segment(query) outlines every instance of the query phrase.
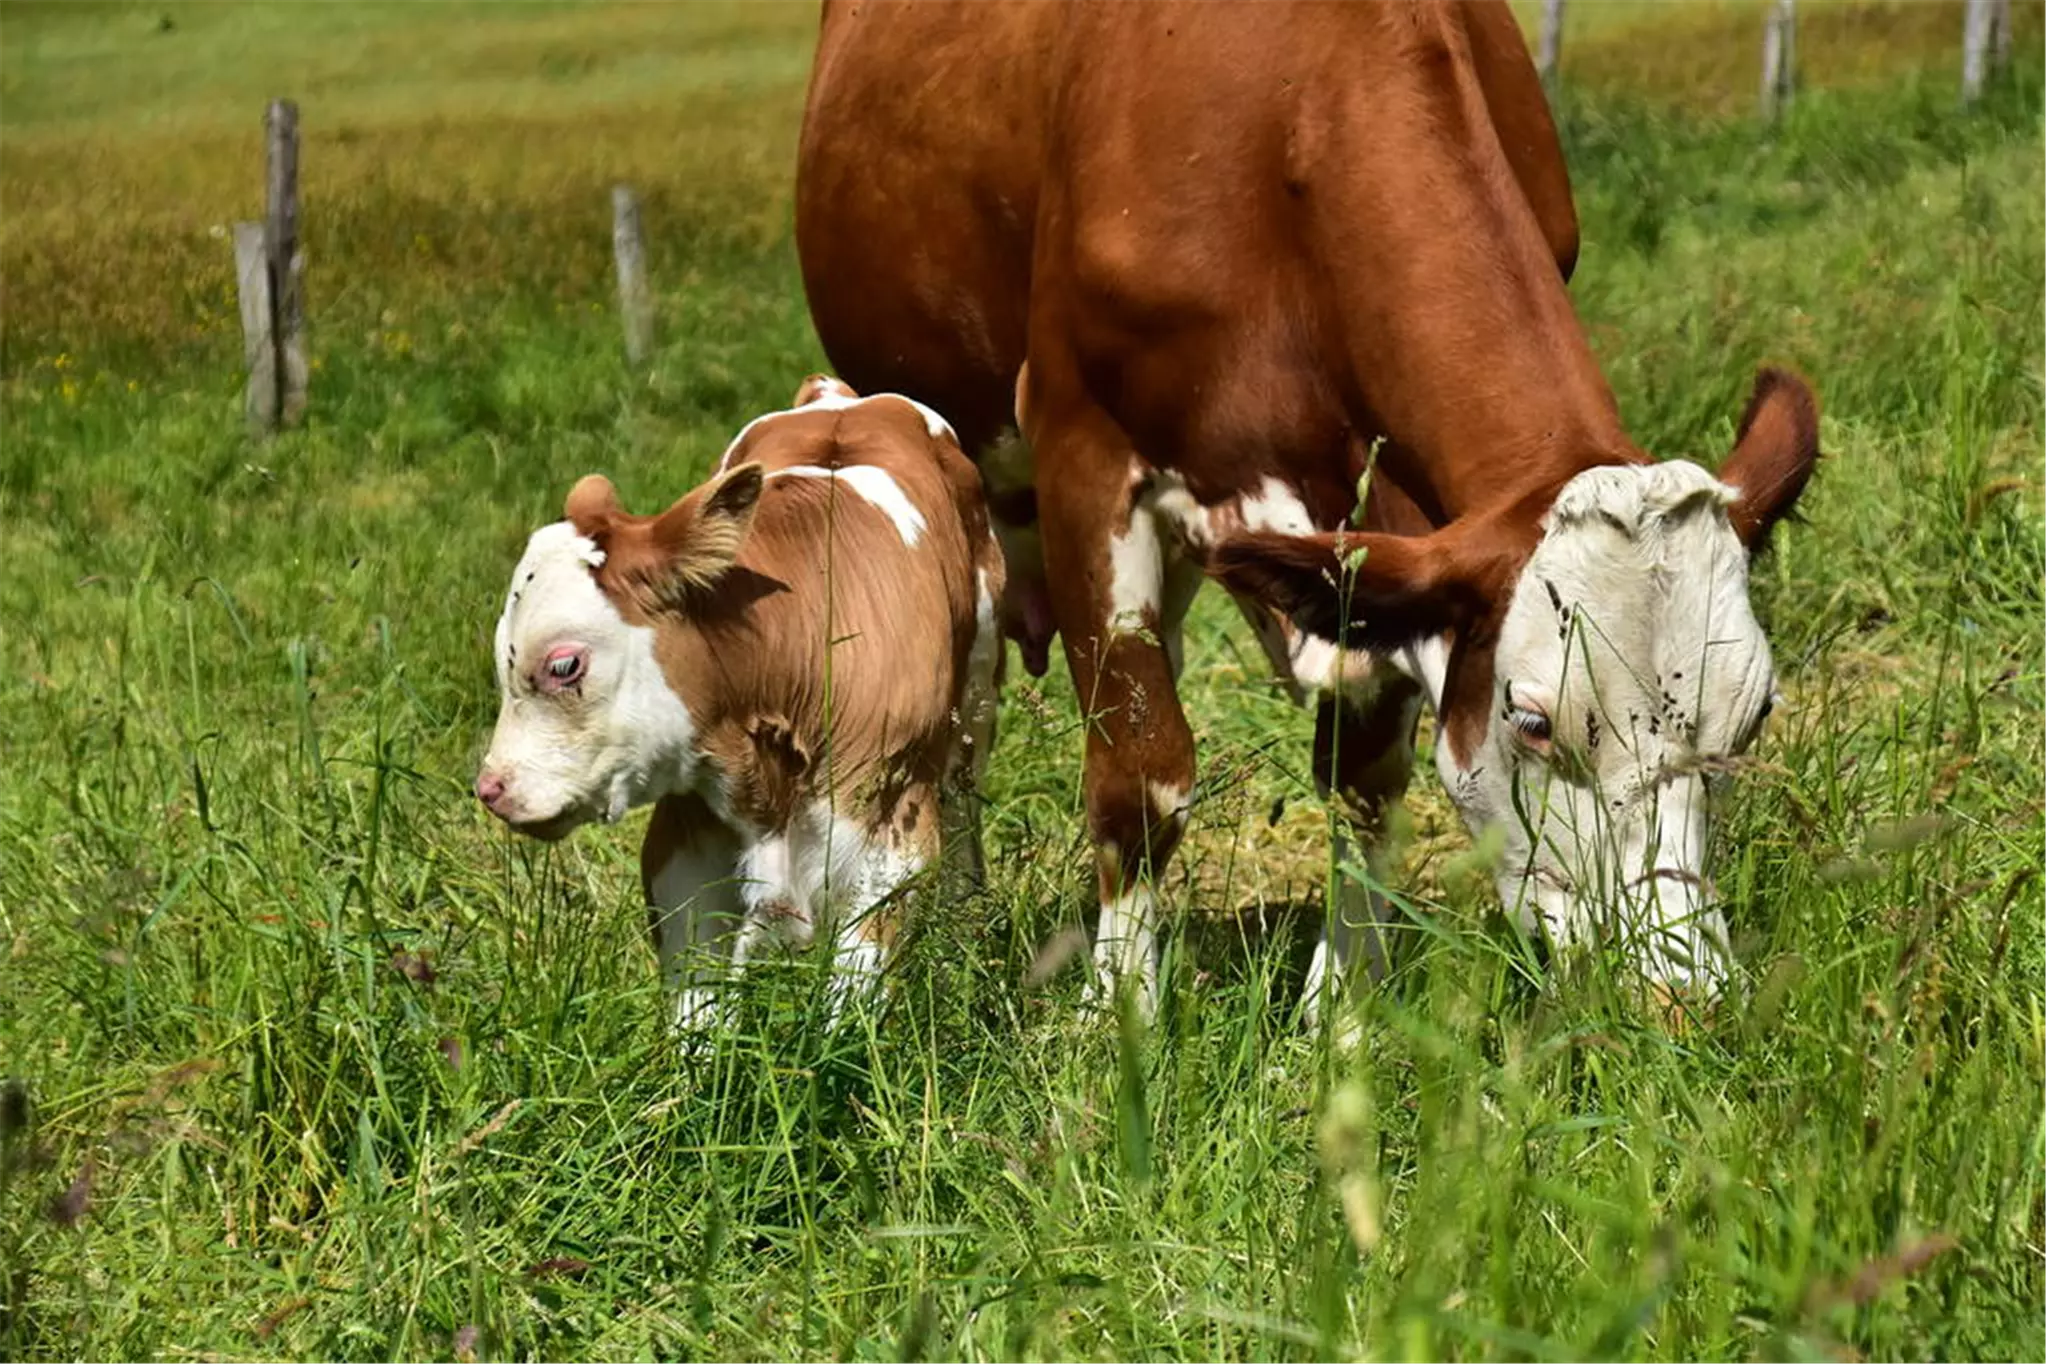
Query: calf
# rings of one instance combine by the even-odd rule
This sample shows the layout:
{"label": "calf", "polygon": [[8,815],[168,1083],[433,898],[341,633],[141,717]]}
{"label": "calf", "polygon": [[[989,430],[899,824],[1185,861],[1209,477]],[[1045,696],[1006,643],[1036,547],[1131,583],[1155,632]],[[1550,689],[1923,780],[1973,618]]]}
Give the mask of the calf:
{"label": "calf", "polygon": [[834,1015],[853,987],[876,979],[896,930],[895,894],[945,847],[947,861],[978,878],[978,825],[971,791],[991,738],[1003,564],[987,523],[977,475],[947,424],[927,407],[891,394],[862,399],[838,380],[813,375],[789,410],[756,418],[733,440],[714,476],[657,517],[628,515],[603,476],[584,477],[568,495],[565,518],[532,534],[495,633],[501,711],[475,790],[489,810],[519,832],[549,841],[649,802],[655,806],[642,849],[642,882],[676,1024],[687,1029],[708,1019],[710,967],[744,964],[770,941],[802,948],[821,930],[835,938]]}

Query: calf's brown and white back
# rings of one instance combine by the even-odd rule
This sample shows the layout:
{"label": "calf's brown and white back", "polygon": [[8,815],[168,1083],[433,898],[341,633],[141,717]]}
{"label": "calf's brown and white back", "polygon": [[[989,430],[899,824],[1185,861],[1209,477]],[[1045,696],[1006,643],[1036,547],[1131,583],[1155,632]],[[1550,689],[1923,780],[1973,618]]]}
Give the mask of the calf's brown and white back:
{"label": "calf's brown and white back", "polygon": [[647,803],[656,805],[642,850],[643,883],[679,1025],[707,1019],[708,968],[742,964],[769,941],[801,948],[822,930],[837,940],[837,989],[876,977],[894,931],[892,897],[941,853],[978,875],[978,826],[972,789],[992,734],[1002,560],[990,534],[977,475],[942,417],[891,394],[862,399],[838,381],[813,375],[790,410],[757,418],[735,438],[714,476],[657,517],[626,514],[608,480],[591,475],[569,493],[564,520],[535,531],[515,574],[496,636],[501,714],[476,786],[480,800],[516,830],[549,840]]}

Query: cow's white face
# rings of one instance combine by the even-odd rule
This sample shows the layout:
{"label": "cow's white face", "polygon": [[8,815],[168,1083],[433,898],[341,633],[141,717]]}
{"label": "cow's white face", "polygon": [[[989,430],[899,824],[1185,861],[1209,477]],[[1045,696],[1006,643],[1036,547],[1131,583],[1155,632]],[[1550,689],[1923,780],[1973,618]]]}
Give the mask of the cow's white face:
{"label": "cow's white face", "polygon": [[631,808],[687,783],[694,760],[694,726],[687,709],[670,687],[654,654],[654,630],[627,622],[594,578],[605,555],[566,520],[534,532],[516,570],[497,630],[495,665],[502,699],[499,717],[477,784],[478,795],[493,812],[520,832],[552,840],[594,820],[615,821]]}
{"label": "cow's white face", "polygon": [[1738,494],[1694,464],[1675,461],[1592,469],[1566,484],[1543,525],[1543,537],[1516,582],[1497,637],[1490,713],[1482,741],[1463,763],[1446,743],[1437,747],[1441,775],[1473,830],[1496,827],[1506,835],[1497,888],[1529,928],[1538,920],[1558,944],[1611,934],[1630,945],[1652,981],[1711,986],[1724,976],[1727,943],[1705,876],[1709,780],[1753,742],[1771,706],[1774,684],[1770,650],[1748,602],[1747,550],[1726,513]]}

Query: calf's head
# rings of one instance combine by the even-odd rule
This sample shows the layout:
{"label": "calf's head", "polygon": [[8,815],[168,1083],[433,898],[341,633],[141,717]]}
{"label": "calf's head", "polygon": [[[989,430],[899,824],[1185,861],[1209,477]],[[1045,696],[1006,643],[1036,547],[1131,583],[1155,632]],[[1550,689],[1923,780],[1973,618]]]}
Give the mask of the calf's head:
{"label": "calf's head", "polygon": [[656,632],[666,620],[683,617],[727,576],[738,557],[762,489],[761,466],[748,463],[720,474],[655,517],[632,516],[622,511],[611,483],[600,476],[585,477],[569,494],[564,519],[534,532],[518,565],[496,631],[495,664],[502,702],[492,740],[477,779],[476,794],[492,812],[520,832],[552,841],[593,820],[617,821],[628,809],[690,785],[695,769],[695,723],[656,657]]}
{"label": "calf's head", "polygon": [[1705,869],[1709,784],[1755,741],[1775,694],[1770,649],[1749,605],[1747,563],[1801,492],[1817,460],[1817,402],[1802,380],[1767,369],[1759,377],[1734,450],[1717,477],[1686,461],[1595,467],[1568,480],[1543,511],[1463,519],[1425,537],[1245,535],[1222,546],[1212,568],[1234,590],[1263,597],[1310,631],[1395,654],[1428,684],[1439,714],[1438,768],[1467,825],[1504,835],[1497,885],[1505,904],[1566,942],[1597,930],[1622,934],[1653,981],[1714,986],[1725,968],[1725,948]]}

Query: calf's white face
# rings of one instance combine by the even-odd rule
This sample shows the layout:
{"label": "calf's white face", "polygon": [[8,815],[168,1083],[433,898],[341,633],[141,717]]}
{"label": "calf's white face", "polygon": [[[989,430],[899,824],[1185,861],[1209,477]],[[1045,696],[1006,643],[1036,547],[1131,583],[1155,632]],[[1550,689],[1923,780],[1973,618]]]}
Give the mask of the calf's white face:
{"label": "calf's white face", "polygon": [[654,630],[627,622],[596,582],[595,572],[604,562],[603,551],[565,520],[535,531],[517,568],[496,633],[496,668],[502,704],[476,793],[493,812],[522,833],[554,840],[593,820],[616,821],[629,809],[687,784],[694,759],[692,718],[665,678],[654,653]]}
{"label": "calf's white face", "polygon": [[1463,762],[1444,744],[1437,753],[1444,780],[1473,829],[1497,825],[1506,837],[1497,886],[1507,906],[1563,944],[1597,934],[1627,942],[1651,979],[1673,984],[1714,983],[1724,974],[1726,946],[1705,873],[1709,781],[1755,740],[1775,690],[1770,651],[1748,601],[1748,553],[1727,516],[1739,494],[1693,464],[1673,462],[1592,469],[1567,483],[1548,514],[1541,539],[1519,576],[1497,636],[1490,714],[1483,741]]}

